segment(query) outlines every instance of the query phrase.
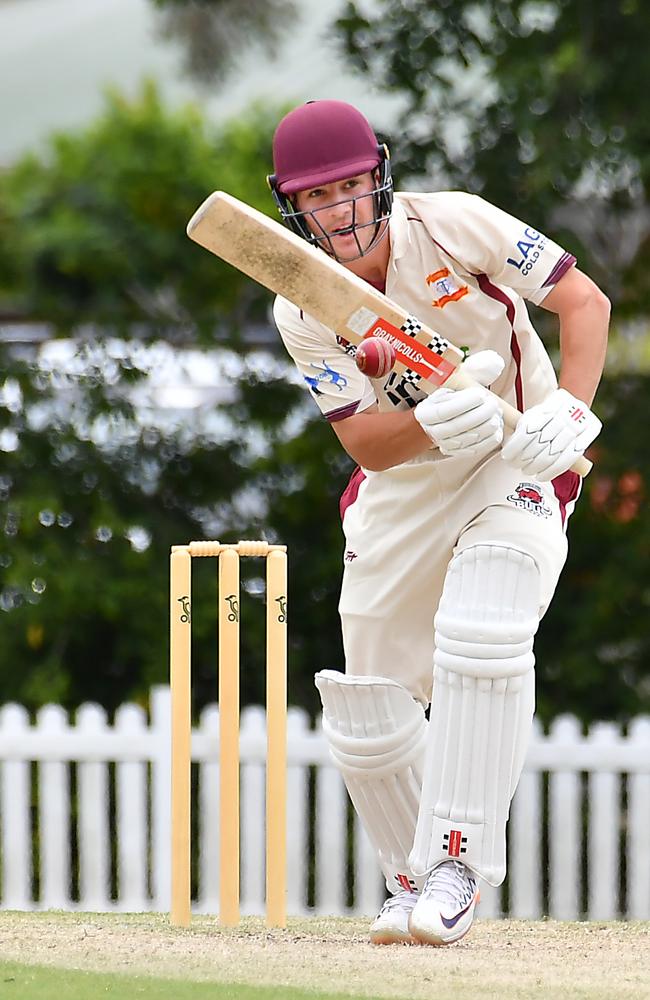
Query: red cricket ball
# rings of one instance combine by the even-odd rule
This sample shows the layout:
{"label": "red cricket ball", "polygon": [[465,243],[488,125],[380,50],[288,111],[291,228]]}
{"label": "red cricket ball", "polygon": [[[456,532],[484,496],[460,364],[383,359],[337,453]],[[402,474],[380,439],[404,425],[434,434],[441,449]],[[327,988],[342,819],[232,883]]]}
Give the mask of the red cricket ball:
{"label": "red cricket ball", "polygon": [[382,378],[389,374],[395,364],[396,352],[392,345],[382,338],[368,338],[358,345],[356,353],[356,363],[359,370],[369,378]]}

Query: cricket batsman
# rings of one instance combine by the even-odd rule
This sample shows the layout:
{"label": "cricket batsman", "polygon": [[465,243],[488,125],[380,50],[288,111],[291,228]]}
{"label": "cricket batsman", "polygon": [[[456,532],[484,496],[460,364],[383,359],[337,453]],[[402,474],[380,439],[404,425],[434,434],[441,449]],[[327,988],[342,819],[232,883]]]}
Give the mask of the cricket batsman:
{"label": "cricket batsman", "polygon": [[[455,391],[441,387],[428,396],[405,374],[370,380],[356,367],[354,346],[280,296],[273,313],[285,345],[317,406],[357,466],[340,503],[345,537],[340,608],[346,671],[322,670],[314,678],[322,700],[325,735],[358,814],[376,850],[389,894],[369,933],[373,943],[451,944],[465,935],[473,922],[481,878],[498,887],[506,875],[506,822],[529,742],[535,699],[533,638],[553,595],[567,555],[566,527],[580,490],[580,478],[569,468],[598,435],[602,425],[590,408],[604,367],[610,302],[570,255],[538,229],[477,197],[460,191],[394,193],[388,153],[361,112],[347,103],[323,99],[297,107],[281,120],[274,136],[274,171],[269,180],[281,217],[292,230],[387,295],[467,353],[463,367],[480,385]],[[558,316],[561,362],[557,374],[527,312],[527,300]],[[507,441],[498,402],[482,386],[516,406],[524,415]]]}

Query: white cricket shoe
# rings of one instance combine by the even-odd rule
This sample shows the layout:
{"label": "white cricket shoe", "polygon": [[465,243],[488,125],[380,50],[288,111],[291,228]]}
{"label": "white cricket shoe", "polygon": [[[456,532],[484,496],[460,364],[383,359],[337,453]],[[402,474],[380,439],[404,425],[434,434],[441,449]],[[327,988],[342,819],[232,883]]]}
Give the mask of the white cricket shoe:
{"label": "white cricket shoe", "polygon": [[377,917],[370,928],[370,941],[374,944],[414,944],[413,939],[409,931],[409,917],[419,897],[417,892],[406,890],[401,890],[386,899]]}
{"label": "white cricket shoe", "polygon": [[436,946],[449,944],[459,940],[468,932],[472,924],[475,908],[479,898],[478,879],[462,862],[451,860],[443,862],[432,871],[411,913],[408,926],[412,937],[416,942]]}

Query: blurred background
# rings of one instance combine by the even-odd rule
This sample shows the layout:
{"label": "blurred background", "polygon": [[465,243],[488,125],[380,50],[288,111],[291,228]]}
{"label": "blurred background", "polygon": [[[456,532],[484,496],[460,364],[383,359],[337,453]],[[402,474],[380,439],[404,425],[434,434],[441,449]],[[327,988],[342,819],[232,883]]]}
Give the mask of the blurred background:
{"label": "blurred background", "polygon": [[[186,239],[185,222],[210,191],[220,187],[275,217],[266,183],[273,128],[285,110],[307,99],[332,97],[357,103],[391,147],[397,188],[470,189],[547,233],[571,252],[613,301],[611,351],[595,407],[605,427],[591,454],[595,464],[570,525],[570,559],[537,640],[538,715],[543,724],[567,711],[583,720],[627,720],[650,709],[650,514],[648,509],[650,394],[650,208],[650,120],[644,107],[649,81],[650,9],[640,0],[479,0],[320,2],[313,0],[0,0],[0,702],[18,701],[31,711],[50,701],[71,709],[90,699],[112,711],[126,699],[147,705],[151,685],[167,681],[168,547],[198,538],[263,538],[288,544],[290,559],[290,700],[315,715],[314,671],[343,667],[336,610],[343,544],[336,503],[353,467],[293,373],[270,319],[270,295]],[[197,561],[194,592],[196,709],[216,698],[216,567]],[[263,566],[246,566],[242,629],[243,701],[258,703],[264,698]],[[531,309],[550,350],[557,355],[557,331],[548,315]]]}

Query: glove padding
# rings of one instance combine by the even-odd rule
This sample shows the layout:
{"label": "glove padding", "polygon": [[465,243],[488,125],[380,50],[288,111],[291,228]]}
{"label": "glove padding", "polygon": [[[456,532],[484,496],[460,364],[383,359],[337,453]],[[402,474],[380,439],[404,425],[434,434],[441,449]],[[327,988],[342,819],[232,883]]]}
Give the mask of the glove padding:
{"label": "glove padding", "polygon": [[502,450],[502,458],[508,463],[540,481],[548,481],[568,470],[600,433],[602,425],[586,404],[564,389],[556,389],[543,402],[529,409],[522,415],[512,436]]}
{"label": "glove padding", "polygon": [[413,413],[425,432],[444,455],[472,455],[485,454],[499,446],[503,438],[503,419],[497,399],[483,388],[496,380],[504,368],[504,361],[496,352],[489,350],[480,352],[463,362],[461,370],[474,378],[481,385],[457,390],[441,387],[416,406]]}

